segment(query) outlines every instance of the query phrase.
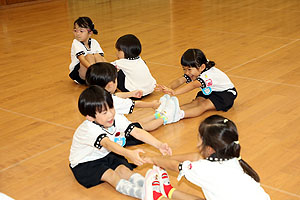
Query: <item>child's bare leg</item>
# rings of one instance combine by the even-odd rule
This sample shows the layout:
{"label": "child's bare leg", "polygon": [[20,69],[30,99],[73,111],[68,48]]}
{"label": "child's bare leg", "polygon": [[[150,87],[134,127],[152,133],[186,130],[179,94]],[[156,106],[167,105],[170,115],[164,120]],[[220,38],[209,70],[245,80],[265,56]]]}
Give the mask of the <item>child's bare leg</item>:
{"label": "child's bare leg", "polygon": [[98,53],[94,54],[95,63],[96,62],[107,62],[105,58]]}
{"label": "child's bare leg", "polygon": [[87,54],[85,57],[85,58],[90,64],[91,65],[96,63],[96,60],[94,54]]}
{"label": "child's bare leg", "polygon": [[148,131],[152,131],[158,128],[162,125],[163,125],[164,122],[162,118],[155,119],[155,117],[156,116],[152,115],[151,116],[144,118],[140,120],[139,121],[139,122],[143,128],[144,130]]}
{"label": "child's bare leg", "polygon": [[193,108],[197,106],[202,102],[206,100],[206,99],[202,97],[198,97],[191,102],[180,106],[180,107],[182,110],[186,110],[190,108]]}
{"label": "child's bare leg", "polygon": [[189,199],[187,200],[204,200],[204,199],[190,194],[177,190],[175,190],[172,195],[172,198],[171,199],[185,200]]}
{"label": "child's bare leg", "polygon": [[80,67],[78,71],[79,73],[80,78],[84,80],[87,78],[85,78],[86,76],[87,68],[84,66],[80,64]]}
{"label": "child's bare leg", "polygon": [[194,107],[189,108],[185,110],[183,108],[185,115],[184,113],[184,118],[190,118],[199,116],[206,111],[210,110],[214,110],[216,109],[214,105],[209,99],[205,99],[204,101],[198,101],[198,104]]}
{"label": "child's bare leg", "polygon": [[132,197],[141,199],[142,195],[142,187],[140,187],[137,185],[136,185],[128,180],[127,179],[134,173],[131,171],[124,168],[128,168],[127,167],[120,165],[120,166],[116,168],[116,171],[109,169],[103,174],[101,180],[107,182],[114,187],[117,191],[121,193]]}
{"label": "child's bare leg", "polygon": [[118,173],[117,173],[113,170],[112,169],[108,169],[102,176],[101,180],[106,182],[113,186],[115,189],[117,185],[121,179]]}

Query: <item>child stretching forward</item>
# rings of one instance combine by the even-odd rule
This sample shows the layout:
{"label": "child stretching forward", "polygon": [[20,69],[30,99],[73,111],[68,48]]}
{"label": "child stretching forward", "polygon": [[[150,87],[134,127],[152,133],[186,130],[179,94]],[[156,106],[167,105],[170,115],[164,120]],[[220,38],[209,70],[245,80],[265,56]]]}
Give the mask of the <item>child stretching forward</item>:
{"label": "child stretching forward", "polygon": [[70,71],[69,77],[77,83],[81,84],[85,84],[85,76],[87,68],[92,64],[96,62],[106,61],[104,57],[104,53],[99,44],[95,39],[91,38],[93,34],[97,35],[98,31],[94,27],[92,20],[88,17],[79,17],[74,23],[74,29],[73,31],[75,39],[73,41],[71,51],[71,63],[69,67]]}
{"label": "child stretching forward", "polygon": [[[170,158],[159,157],[143,158],[148,162],[164,168],[179,172],[178,180],[183,176],[189,181],[202,188],[206,199],[211,200],[270,200],[269,196],[259,184],[260,180],[258,175],[241,157],[240,153],[241,147],[239,142],[237,128],[233,122],[219,115],[214,115],[205,119],[199,126],[199,142],[198,144],[199,152],[170,157]],[[164,199],[162,193],[166,193],[167,198],[184,199],[195,199],[193,198],[186,198],[185,194],[177,190],[170,185],[167,173],[163,169],[159,176],[160,180],[156,180],[151,176],[147,176],[145,188],[148,190],[148,196],[155,197],[152,199]],[[149,182],[148,177],[152,180],[152,186]],[[149,194],[149,187],[153,188]],[[156,185],[162,185],[159,187]]]}
{"label": "child stretching forward", "polygon": [[139,154],[144,152],[141,149],[131,150],[123,148],[126,142],[126,137],[131,135],[159,149],[162,154],[171,154],[171,150],[166,143],[162,143],[147,132],[134,126],[122,115],[115,114],[111,94],[99,86],[90,86],[81,93],[78,103],[79,110],[82,115],[86,116],[86,120],[78,127],[74,134],[69,158],[70,162],[70,167],[77,181],[82,185],[87,188],[106,182],[112,185],[120,193],[137,198],[141,198],[144,179],[141,175],[131,171],[133,168],[128,162],[125,157],[127,157],[137,165],[142,165],[144,161]]}
{"label": "child stretching forward", "polygon": [[[170,84],[170,88],[162,85],[157,85],[157,90],[161,90],[165,93],[172,95],[178,95],[186,93],[196,88],[202,89],[198,93],[195,99],[191,102],[180,106],[179,112],[176,112],[174,118],[176,120],[172,121],[175,122],[183,118],[187,118],[196,117],[200,115],[204,112],[210,110],[221,110],[226,112],[232,107],[235,100],[237,96],[237,92],[233,84],[225,73],[216,68],[214,62],[207,60],[204,54],[201,50],[197,49],[189,49],[181,56],[181,64],[184,71],[184,76],[179,78],[175,80]],[[187,83],[186,86],[182,84]]]}
{"label": "child stretching forward", "polygon": [[[86,75],[86,81],[88,85],[96,85],[100,86],[105,89],[112,94],[112,99],[113,97],[115,111],[120,114],[129,114],[133,112],[134,107],[141,107],[145,108],[147,107],[156,108],[160,106],[160,101],[156,100],[149,102],[139,101],[135,101],[128,98],[120,98],[119,95],[123,97],[130,96],[128,93],[132,94],[134,98],[135,97],[141,97],[133,95],[139,94],[139,91],[135,91],[124,93],[118,93],[114,94],[116,90],[118,81],[117,80],[117,70],[112,64],[104,62],[100,62],[92,65],[88,68]],[[154,114],[146,118],[138,120],[140,122],[135,124],[140,128],[142,128],[147,131],[151,131],[159,127],[164,123],[164,119],[155,119]],[[174,112],[170,111],[167,110],[168,114],[173,120]],[[135,143],[133,142],[136,140],[131,137],[130,136],[130,145]],[[174,104],[169,110],[174,110],[175,106]],[[136,144],[140,144],[138,141]]]}
{"label": "child stretching forward", "polygon": [[117,54],[118,60],[111,63],[118,68],[118,88],[123,92],[138,90],[143,90],[143,96],[148,95],[153,92],[155,87],[156,81],[152,76],[146,64],[139,55],[140,55],[142,49],[141,44],[138,38],[130,33],[119,38],[116,43],[115,46],[117,50]]}

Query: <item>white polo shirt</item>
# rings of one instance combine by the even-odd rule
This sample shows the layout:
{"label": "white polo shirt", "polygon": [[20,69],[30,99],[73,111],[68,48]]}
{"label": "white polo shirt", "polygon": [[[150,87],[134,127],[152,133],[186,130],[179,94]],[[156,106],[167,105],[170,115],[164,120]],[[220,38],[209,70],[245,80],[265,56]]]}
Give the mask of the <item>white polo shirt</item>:
{"label": "white polo shirt", "polygon": [[89,40],[90,51],[85,47],[83,43],[75,39],[73,41],[71,49],[71,63],[69,66],[69,70],[72,71],[76,65],[80,62],[78,58],[78,56],[83,55],[85,56],[89,54],[101,53],[102,54],[104,53],[100,45],[95,39],[91,38]]}
{"label": "white polo shirt", "polygon": [[147,95],[153,92],[156,84],[156,81],[152,76],[145,62],[139,57],[140,58],[132,60],[126,59],[120,59],[113,62],[111,63],[114,65],[119,69],[120,69],[124,72],[125,76],[125,88],[130,91],[138,90],[142,90],[143,92],[143,96]]}
{"label": "white polo shirt", "polygon": [[123,114],[129,114],[133,112],[133,109],[135,105],[135,102],[132,100],[128,98],[121,98],[113,94],[112,97],[114,105],[114,106],[116,113]]}
{"label": "white polo shirt", "polygon": [[263,189],[258,182],[257,182],[251,177],[244,172],[237,159],[238,158],[234,158],[229,160],[220,162],[216,161],[214,162],[203,159],[194,162],[186,161],[183,162],[182,167],[180,174],[185,176],[187,180],[200,187],[201,187],[207,200],[270,200],[269,196]]}
{"label": "white polo shirt", "polygon": [[134,127],[132,126],[130,121],[124,116],[116,113],[115,116],[115,121],[113,126],[108,129],[105,129],[99,125],[92,122],[93,121],[86,120],[78,127],[74,134],[70,152],[69,160],[72,168],[79,164],[84,162],[96,160],[104,157],[110,153],[110,151],[100,145],[100,141],[105,137],[107,137],[111,140],[123,146],[125,145],[126,141],[125,134],[130,134],[130,133]]}

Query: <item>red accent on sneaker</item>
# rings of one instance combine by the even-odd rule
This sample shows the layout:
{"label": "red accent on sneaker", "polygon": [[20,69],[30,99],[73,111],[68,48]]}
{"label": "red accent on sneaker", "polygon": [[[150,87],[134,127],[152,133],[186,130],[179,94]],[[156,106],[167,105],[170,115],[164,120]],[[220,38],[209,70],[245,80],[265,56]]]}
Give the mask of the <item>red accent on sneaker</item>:
{"label": "red accent on sneaker", "polygon": [[[155,191],[154,188],[153,189],[153,200],[158,200],[162,195],[163,194],[158,191]],[[153,180],[152,185],[154,187],[158,187],[156,188],[159,189],[160,183],[159,181],[154,181]]]}

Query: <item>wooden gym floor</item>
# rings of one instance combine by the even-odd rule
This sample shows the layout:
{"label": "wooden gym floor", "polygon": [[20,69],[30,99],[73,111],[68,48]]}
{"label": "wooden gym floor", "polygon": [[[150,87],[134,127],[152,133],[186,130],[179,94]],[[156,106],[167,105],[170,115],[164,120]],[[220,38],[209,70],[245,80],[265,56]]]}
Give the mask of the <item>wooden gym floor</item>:
{"label": "wooden gym floor", "polygon": [[[68,166],[69,149],[74,131],[84,119],[77,110],[77,98],[85,86],[77,85],[68,78],[68,68],[70,61],[70,50],[73,37],[72,31],[73,21],[80,16],[90,16],[100,34],[95,37],[101,45],[108,61],[116,60],[114,45],[118,37],[131,32],[141,40],[143,48],[142,57],[147,63],[158,83],[167,84],[173,79],[182,75],[179,58],[187,48],[201,48],[209,59],[215,61],[218,68],[227,73],[237,88],[239,95],[233,108],[226,113],[220,112],[208,112],[199,117],[164,126],[152,132],[154,136],[168,143],[172,147],[174,154],[196,151],[197,129],[201,120],[212,114],[221,114],[233,120],[238,126],[243,157],[260,175],[262,185],[274,200],[300,200],[300,53],[300,0],[246,0],[210,1],[194,0],[184,1],[162,0],[89,0],[49,0],[0,7],[0,53],[0,161],[0,191],[16,199],[62,199],[66,200],[77,199],[85,200],[96,199],[133,199],[115,192],[107,183],[90,189],[85,189],[76,182]],[[172,184],[177,188],[202,196],[201,189],[185,181],[176,182],[176,173],[170,173]],[[153,109],[137,109],[128,118],[133,121],[153,113]],[[186,95],[178,96],[181,104],[189,101],[197,94],[196,90]],[[143,150],[151,154],[158,154],[157,150],[147,145],[142,145]],[[159,99],[162,93],[155,92],[144,101]],[[144,175],[151,165],[145,165],[136,169]]]}

